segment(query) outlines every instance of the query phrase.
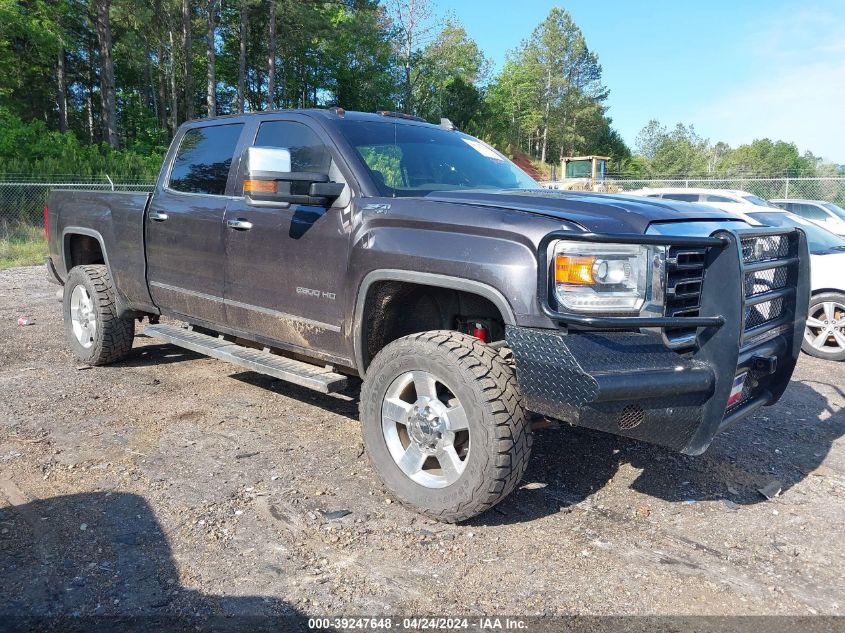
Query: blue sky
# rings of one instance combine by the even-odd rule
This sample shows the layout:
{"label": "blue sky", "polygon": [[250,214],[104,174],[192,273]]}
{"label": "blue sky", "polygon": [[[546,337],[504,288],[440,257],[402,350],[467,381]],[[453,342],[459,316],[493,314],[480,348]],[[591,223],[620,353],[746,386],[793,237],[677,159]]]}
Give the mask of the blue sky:
{"label": "blue sky", "polygon": [[603,64],[605,84],[610,88],[609,114],[627,142],[632,145],[639,131],[651,117],[671,126],[677,122],[692,123],[703,137],[729,142],[732,146],[766,137],[795,142],[801,151],[809,150],[831,161],[845,164],[845,1],[727,0],[692,1],[688,0],[580,0],[557,3],[545,0],[433,0],[442,14],[454,13],[499,69],[507,51],[519,45],[556,4],[568,10]]}

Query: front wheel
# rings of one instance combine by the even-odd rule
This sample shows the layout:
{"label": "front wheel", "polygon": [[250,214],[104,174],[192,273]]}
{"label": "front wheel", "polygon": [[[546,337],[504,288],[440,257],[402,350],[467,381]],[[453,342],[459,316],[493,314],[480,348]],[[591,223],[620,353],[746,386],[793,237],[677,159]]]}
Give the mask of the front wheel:
{"label": "front wheel", "polygon": [[811,299],[802,347],[804,352],[816,357],[829,360],[840,361],[845,360],[845,294],[834,292],[815,294]]}
{"label": "front wheel", "polygon": [[125,357],[131,349],[134,337],[134,320],[117,317],[115,293],[106,265],[85,265],[72,268],[65,283],[63,297],[63,312],[66,335],[72,350],[79,360],[90,365],[103,365],[119,361]]}
{"label": "front wheel", "polygon": [[475,338],[453,331],[432,331],[411,335],[394,341],[381,350],[368,369],[361,394],[361,413],[364,444],[372,464],[389,490],[398,500],[422,513],[442,521],[453,522],[465,520],[484,512],[510,494],[524,474],[530,454],[532,439],[513,369],[492,349]]}

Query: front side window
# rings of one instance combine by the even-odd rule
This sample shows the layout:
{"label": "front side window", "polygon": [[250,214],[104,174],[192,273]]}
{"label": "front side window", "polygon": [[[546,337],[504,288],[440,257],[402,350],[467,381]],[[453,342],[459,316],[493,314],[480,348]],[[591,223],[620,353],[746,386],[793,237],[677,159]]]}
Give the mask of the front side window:
{"label": "front side window", "polygon": [[736,201],[730,198],[723,196],[711,194],[704,195],[704,202],[729,203],[735,203]]}
{"label": "front side window", "polygon": [[747,195],[742,198],[749,203],[758,206],[777,208],[776,206],[768,201],[757,196],[751,195]]}
{"label": "front side window", "polygon": [[186,132],[181,142],[172,167],[169,182],[169,188],[181,192],[217,195],[225,195],[226,184],[235,150],[243,125],[238,123],[190,129]]}
{"label": "front side window", "polygon": [[821,205],[840,219],[845,221],[845,209],[844,209],[833,203],[824,203]]}
{"label": "front side window", "polygon": [[260,125],[254,145],[258,147],[265,147],[284,148],[289,150],[291,158],[291,172],[310,172],[324,174],[329,173],[331,162],[331,154],[326,146],[312,129],[301,123],[290,121],[268,121]]}
{"label": "front side window", "polygon": [[370,172],[381,195],[393,197],[423,196],[436,191],[470,190],[539,189],[539,185],[503,155],[485,143],[469,135],[432,126],[397,123],[347,120],[340,123],[344,134]]}
{"label": "front side window", "polygon": [[828,214],[822,209],[813,205],[800,203],[802,204],[795,204],[794,212],[801,216],[811,220],[820,221],[824,221],[829,218]]}

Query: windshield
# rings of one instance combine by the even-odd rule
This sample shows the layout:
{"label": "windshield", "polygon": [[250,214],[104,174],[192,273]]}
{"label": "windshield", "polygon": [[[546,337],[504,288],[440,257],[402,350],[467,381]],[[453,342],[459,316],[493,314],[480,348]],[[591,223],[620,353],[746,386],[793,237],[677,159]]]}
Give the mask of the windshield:
{"label": "windshield", "polygon": [[766,200],[756,196],[752,195],[745,195],[741,197],[746,201],[754,205],[775,208],[780,208]]}
{"label": "windshield", "polygon": [[822,206],[829,210],[835,215],[842,220],[845,220],[845,210],[835,204],[825,202],[827,203],[822,203]]}
{"label": "windshield", "polygon": [[393,197],[421,196],[436,191],[479,189],[540,189],[539,185],[503,155],[482,141],[462,133],[434,127],[383,122],[342,121],[341,125],[345,136],[353,146],[371,173],[382,195]]}
{"label": "windshield", "polygon": [[845,239],[840,237],[801,217],[787,212],[754,212],[745,214],[766,225],[778,227],[797,227],[802,229],[807,237],[810,253],[817,254],[845,251]]}

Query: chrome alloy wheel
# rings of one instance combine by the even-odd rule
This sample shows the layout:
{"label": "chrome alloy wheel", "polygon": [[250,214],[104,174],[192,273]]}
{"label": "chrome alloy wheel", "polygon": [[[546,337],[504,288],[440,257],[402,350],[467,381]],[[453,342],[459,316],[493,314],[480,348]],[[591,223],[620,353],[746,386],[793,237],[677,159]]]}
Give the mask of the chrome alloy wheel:
{"label": "chrome alloy wheel", "polygon": [[83,348],[88,349],[94,344],[97,328],[97,317],[93,302],[88,292],[84,286],[80,284],[74,288],[71,295],[70,312],[73,333],[80,344]]}
{"label": "chrome alloy wheel", "polygon": [[837,353],[845,351],[845,304],[833,301],[826,301],[811,307],[811,311],[808,317],[805,332],[805,338],[815,350],[826,353]]}
{"label": "chrome alloy wheel", "polygon": [[387,448],[402,472],[415,482],[427,488],[443,488],[457,482],[466,466],[470,448],[470,434],[467,413],[453,392],[441,381],[432,374],[424,371],[410,371],[400,375],[392,382],[385,395],[382,405],[382,431]]}

